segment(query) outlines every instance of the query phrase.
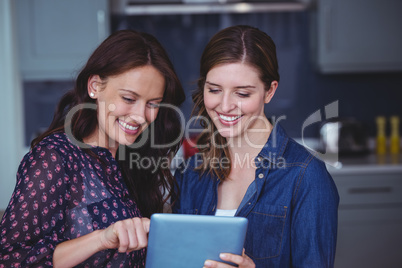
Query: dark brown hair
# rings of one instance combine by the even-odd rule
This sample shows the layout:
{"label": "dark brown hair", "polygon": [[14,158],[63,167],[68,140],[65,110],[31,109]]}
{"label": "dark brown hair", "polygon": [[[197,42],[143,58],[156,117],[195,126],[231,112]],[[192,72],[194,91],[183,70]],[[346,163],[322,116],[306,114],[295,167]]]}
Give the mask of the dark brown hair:
{"label": "dark brown hair", "polygon": [[[76,79],[75,87],[64,95],[58,105],[52,122],[47,131],[31,142],[32,148],[45,137],[55,132],[64,131],[65,119],[68,112],[77,105],[87,103],[96,103],[96,101],[88,96],[87,85],[89,78],[93,75],[98,75],[105,83],[108,77],[118,75],[132,69],[147,65],[152,65],[162,74],[165,80],[165,89],[162,103],[177,106],[181,104],[185,98],[184,91],[166,52],[156,38],[149,34],[137,32],[132,30],[122,30],[114,33],[105,40],[92,54]],[[120,147],[116,155],[122,170],[123,176],[126,183],[143,216],[150,217],[151,213],[162,212],[164,204],[173,189],[174,179],[168,167],[158,167],[142,168],[135,165],[130,166],[129,160],[131,154],[135,153],[142,157],[149,157],[156,160],[162,157],[169,157],[176,153],[180,144],[177,142],[173,143],[181,134],[181,124],[177,113],[173,110],[162,105],[155,120],[149,127],[155,128],[153,144],[171,144],[165,148],[151,148],[150,132],[146,131],[136,139],[141,141],[144,135],[149,135],[143,146],[128,146]],[[98,125],[97,116],[97,111],[92,109],[81,109],[72,117],[71,127],[74,138],[80,141],[92,134]],[[169,193],[165,195],[164,189]],[[123,155],[120,160],[118,155]],[[124,149],[123,154],[120,152]]]}
{"label": "dark brown hair", "polygon": [[[265,90],[269,90],[272,82],[279,81],[278,64],[276,54],[276,47],[272,39],[265,33],[254,27],[241,25],[225,28],[214,35],[206,46],[203,52],[200,63],[200,75],[198,81],[198,86],[192,97],[195,105],[192,113],[206,119],[199,121],[204,130],[200,135],[197,142],[201,156],[203,160],[201,165],[197,167],[198,170],[211,172],[223,181],[231,172],[230,163],[230,154],[226,145],[226,140],[219,134],[211,119],[206,111],[204,103],[204,88],[207,74],[213,68],[221,64],[236,63],[245,63],[258,69],[260,79],[265,84]],[[217,168],[209,162],[221,158],[228,158],[225,162],[225,167]]]}

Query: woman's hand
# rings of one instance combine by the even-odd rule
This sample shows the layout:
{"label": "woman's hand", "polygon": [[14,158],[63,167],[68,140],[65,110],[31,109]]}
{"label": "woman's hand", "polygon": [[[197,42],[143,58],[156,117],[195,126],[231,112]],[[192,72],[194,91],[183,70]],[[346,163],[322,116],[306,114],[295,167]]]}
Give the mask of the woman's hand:
{"label": "woman's hand", "polygon": [[[221,252],[220,257],[222,260],[237,264],[239,268],[255,268],[255,264],[254,263],[245,253],[244,248],[242,256],[234,254],[226,253],[222,253]],[[204,264],[204,267],[223,268],[225,268],[234,267],[230,265],[225,263],[224,263],[211,260],[207,260]]]}
{"label": "woman's hand", "polygon": [[116,248],[118,248],[119,252],[128,252],[141,249],[147,246],[147,235],[149,231],[150,221],[148,218],[132,218],[116,222],[103,230],[96,230],[91,233],[82,236],[71,240],[65,241],[57,245],[53,255],[53,267],[72,267],[79,264],[101,250]]}
{"label": "woman's hand", "polygon": [[116,222],[105,229],[104,229],[100,235],[100,250],[108,249],[117,248],[119,252],[129,252],[141,249],[146,247],[148,242],[147,235],[149,231],[150,221],[148,218],[132,218]]}

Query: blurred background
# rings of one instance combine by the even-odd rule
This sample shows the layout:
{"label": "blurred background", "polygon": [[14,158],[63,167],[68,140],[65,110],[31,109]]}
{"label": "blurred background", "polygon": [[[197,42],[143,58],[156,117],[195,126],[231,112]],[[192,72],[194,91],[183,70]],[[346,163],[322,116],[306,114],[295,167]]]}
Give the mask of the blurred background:
{"label": "blurred background", "polygon": [[281,78],[276,95],[266,109],[267,116],[281,123],[290,136],[329,161],[328,168],[336,183],[341,197],[339,213],[339,229],[336,267],[402,267],[402,168],[399,137],[400,129],[399,119],[402,115],[402,50],[401,19],[402,0],[299,0],[255,1],[223,0],[2,0],[0,4],[0,79],[2,83],[0,105],[1,116],[0,149],[0,210],[5,210],[15,185],[15,175],[20,159],[29,149],[30,141],[50,125],[57,102],[64,93],[73,87],[75,77],[95,47],[112,32],[122,29],[132,29],[153,34],[167,50],[185,89],[187,98],[180,108],[188,121],[192,107],[191,95],[198,77],[199,60],[204,47],[211,37],[219,30],[232,25],[245,24],[254,26],[270,35],[276,44]]}

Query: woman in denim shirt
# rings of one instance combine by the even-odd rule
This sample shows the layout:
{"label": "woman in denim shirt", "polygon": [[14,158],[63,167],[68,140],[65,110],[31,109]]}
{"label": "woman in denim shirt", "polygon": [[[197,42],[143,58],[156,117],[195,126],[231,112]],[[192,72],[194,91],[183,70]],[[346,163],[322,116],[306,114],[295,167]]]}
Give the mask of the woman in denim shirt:
{"label": "woman in denim shirt", "polygon": [[[207,45],[202,55],[198,88],[192,97],[201,123],[204,130],[196,143],[200,152],[182,164],[174,175],[178,181],[179,194],[174,200],[173,213],[189,214],[220,215],[246,217],[249,222],[243,255],[222,254],[222,260],[239,264],[239,267],[333,267],[335,254],[337,230],[337,211],[339,199],[335,184],[326,169],[325,164],[288,136],[280,125],[271,123],[264,114],[264,106],[271,101],[278,86],[279,78],[275,44],[267,34],[255,28],[247,26],[233,26],[218,32]],[[231,267],[225,263],[206,260],[205,267]]]}

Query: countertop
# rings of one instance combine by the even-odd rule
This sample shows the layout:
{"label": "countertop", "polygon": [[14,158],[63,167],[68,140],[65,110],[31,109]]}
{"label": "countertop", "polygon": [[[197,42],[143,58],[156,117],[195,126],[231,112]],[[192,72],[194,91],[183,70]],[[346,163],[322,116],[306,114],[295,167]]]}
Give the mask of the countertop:
{"label": "countertop", "polygon": [[350,156],[340,157],[337,163],[326,164],[328,171],[332,174],[342,174],[344,173],[353,174],[360,173],[358,174],[367,173],[400,173],[402,179],[402,153],[394,155],[387,154],[383,155],[378,155],[374,153],[360,156]]}
{"label": "countertop", "polygon": [[[368,147],[371,153],[361,155],[349,156],[325,155],[323,156],[318,153],[317,157],[323,159],[326,164],[328,171],[332,174],[372,174],[387,173],[400,174],[402,180],[402,152],[395,155],[388,154],[382,155],[377,155],[375,152],[375,138],[370,138],[368,141]],[[303,140],[299,139],[295,139],[295,140],[313,153],[317,152],[320,145],[320,140],[314,138],[308,139],[309,138]],[[401,140],[401,149],[402,147],[402,138]]]}

